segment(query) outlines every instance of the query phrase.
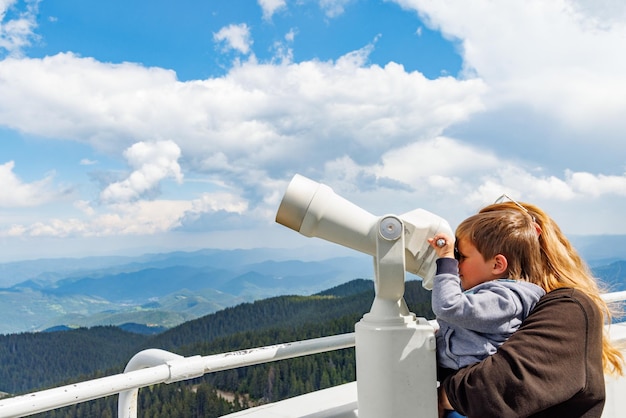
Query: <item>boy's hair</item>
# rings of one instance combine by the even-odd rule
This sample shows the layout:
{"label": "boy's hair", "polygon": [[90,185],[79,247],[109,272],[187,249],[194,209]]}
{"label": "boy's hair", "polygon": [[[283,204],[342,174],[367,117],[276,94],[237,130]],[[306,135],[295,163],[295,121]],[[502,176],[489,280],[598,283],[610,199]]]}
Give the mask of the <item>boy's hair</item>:
{"label": "boy's hair", "polygon": [[495,211],[479,213],[464,220],[458,227],[456,231],[456,240],[464,239],[476,247],[478,251],[486,261],[501,253],[507,259],[508,265],[507,272],[508,278],[536,283],[540,282],[543,274],[540,243],[539,243],[537,226],[531,216],[524,212],[512,210]]}

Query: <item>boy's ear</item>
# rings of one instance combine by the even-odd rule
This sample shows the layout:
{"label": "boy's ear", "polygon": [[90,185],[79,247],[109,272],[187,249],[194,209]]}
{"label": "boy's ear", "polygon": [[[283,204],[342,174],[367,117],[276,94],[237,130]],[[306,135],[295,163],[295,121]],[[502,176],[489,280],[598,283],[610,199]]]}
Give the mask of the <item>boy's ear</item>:
{"label": "boy's ear", "polygon": [[494,262],[493,266],[492,273],[496,275],[501,275],[507,272],[508,266],[508,262],[505,256],[501,254],[497,254],[494,258]]}

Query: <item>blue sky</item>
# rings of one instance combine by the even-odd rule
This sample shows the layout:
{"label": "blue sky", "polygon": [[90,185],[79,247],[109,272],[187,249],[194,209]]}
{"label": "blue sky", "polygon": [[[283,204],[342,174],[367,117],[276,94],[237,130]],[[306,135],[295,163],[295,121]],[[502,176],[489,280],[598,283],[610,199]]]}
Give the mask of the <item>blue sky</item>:
{"label": "blue sky", "polygon": [[333,187],[336,192],[376,215],[423,208],[444,217],[453,226],[503,193],[537,204],[551,213],[567,233],[579,235],[626,234],[623,212],[626,207],[626,117],[626,7],[619,2],[575,0],[496,2],[481,0],[304,0],[164,1],[0,0],[0,261],[48,257],[123,254],[216,247],[230,248],[301,246],[308,250],[314,242],[274,223],[274,215],[287,184],[296,172]]}

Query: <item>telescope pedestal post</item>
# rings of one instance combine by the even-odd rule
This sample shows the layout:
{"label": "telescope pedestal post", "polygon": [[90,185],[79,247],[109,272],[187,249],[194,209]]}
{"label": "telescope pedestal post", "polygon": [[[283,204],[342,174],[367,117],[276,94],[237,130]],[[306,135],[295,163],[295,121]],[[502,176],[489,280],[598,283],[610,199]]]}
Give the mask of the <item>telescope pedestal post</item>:
{"label": "telescope pedestal post", "polygon": [[375,273],[375,297],[371,310],[355,325],[357,386],[359,418],[402,417],[412,416],[433,418],[437,416],[436,370],[435,359],[435,338],[432,326],[422,318],[416,319],[414,314],[409,312],[404,301],[405,259],[405,247],[402,221],[394,217],[381,218],[374,261]]}

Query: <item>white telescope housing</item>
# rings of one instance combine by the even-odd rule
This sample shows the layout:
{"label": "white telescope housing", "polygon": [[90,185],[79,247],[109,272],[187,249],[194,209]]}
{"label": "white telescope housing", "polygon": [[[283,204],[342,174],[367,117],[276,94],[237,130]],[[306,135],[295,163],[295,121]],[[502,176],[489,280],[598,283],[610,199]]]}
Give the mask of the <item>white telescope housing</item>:
{"label": "white telescope housing", "polygon": [[[300,175],[296,174],[288,186],[276,216],[275,221],[308,237],[316,237],[348,247],[372,256],[376,256],[376,236],[378,232],[378,221],[385,217],[378,217],[337,195],[331,188]],[[428,289],[432,289],[432,279],[434,275],[436,254],[426,240],[440,232],[453,235],[449,224],[443,219],[423,209],[417,209],[397,217],[403,222],[406,254],[405,259],[405,267],[406,271],[421,277],[423,286]]]}
{"label": "white telescope housing", "polygon": [[400,216],[388,215],[377,217],[335,194],[332,189],[297,174],[289,185],[277,213],[276,221],[308,237],[318,237],[372,255],[374,259],[375,296],[371,309],[355,326],[357,389],[359,418],[402,417],[417,415],[434,418],[437,414],[435,350],[436,346],[433,327],[423,318],[418,318],[409,311],[404,299],[405,270],[422,277],[422,285],[430,290],[435,270],[435,252],[426,240],[439,232],[451,233],[448,223],[439,217],[422,209],[418,209]]}

